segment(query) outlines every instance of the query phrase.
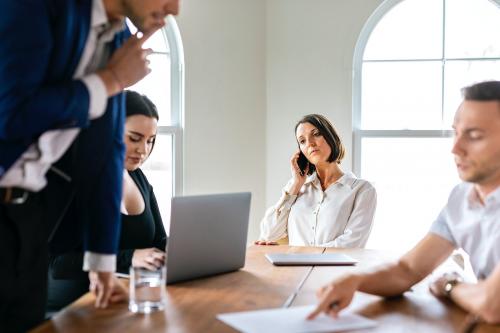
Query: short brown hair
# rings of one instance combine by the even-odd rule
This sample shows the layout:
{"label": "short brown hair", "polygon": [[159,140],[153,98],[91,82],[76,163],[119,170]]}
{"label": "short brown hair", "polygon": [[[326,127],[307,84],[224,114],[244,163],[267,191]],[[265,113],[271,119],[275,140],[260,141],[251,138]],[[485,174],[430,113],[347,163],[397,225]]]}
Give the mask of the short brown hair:
{"label": "short brown hair", "polygon": [[500,102],[500,81],[486,81],[478,83],[462,88],[462,93],[464,100],[475,101],[496,101]]}
{"label": "short brown hair", "polygon": [[[331,122],[327,118],[322,115],[318,114],[310,114],[305,116],[300,120],[296,123],[294,133],[296,134],[297,129],[299,125],[305,123],[309,123],[318,129],[319,133],[324,137],[331,149],[331,153],[327,161],[330,162],[335,162],[340,164],[345,155],[345,148],[337,132]],[[312,174],[315,170],[314,166],[310,164],[308,175]]]}

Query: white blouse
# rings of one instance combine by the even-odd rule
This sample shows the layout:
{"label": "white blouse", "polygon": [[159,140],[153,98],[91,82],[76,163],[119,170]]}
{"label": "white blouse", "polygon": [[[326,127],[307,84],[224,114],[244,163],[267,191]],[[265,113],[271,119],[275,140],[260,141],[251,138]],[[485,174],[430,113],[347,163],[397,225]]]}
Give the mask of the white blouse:
{"label": "white blouse", "polygon": [[349,247],[364,247],[369,237],[375,213],[377,197],[375,188],[366,180],[356,178],[354,174],[346,172],[339,180],[323,191],[316,173],[309,176],[297,195],[291,195],[287,193],[294,182],[292,178],[283,189],[283,193],[278,203],[267,210],[261,224],[261,231],[260,240],[276,241],[289,235],[289,245],[296,246]]}

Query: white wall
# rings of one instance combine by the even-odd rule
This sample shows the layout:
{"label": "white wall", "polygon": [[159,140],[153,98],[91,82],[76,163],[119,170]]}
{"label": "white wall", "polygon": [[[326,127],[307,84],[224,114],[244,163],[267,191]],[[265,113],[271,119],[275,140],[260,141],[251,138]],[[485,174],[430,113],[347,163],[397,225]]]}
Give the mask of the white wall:
{"label": "white wall", "polygon": [[265,165],[264,161],[265,141],[265,0],[183,0],[181,4],[181,13],[177,19],[183,40],[186,66],[185,89],[185,131],[184,194],[214,193],[240,191],[252,191],[251,225],[249,241],[257,237],[257,222],[264,209],[265,203]]}
{"label": "white wall", "polygon": [[345,142],[348,154],[343,164],[346,169],[351,169],[352,127],[351,101],[352,73],[352,59],[356,41],[365,21],[382,0],[183,0],[178,21],[184,44],[186,67],[185,194],[251,190],[253,194],[249,241],[258,237],[258,223],[266,208],[277,200],[281,188],[289,176],[288,160],[296,146],[293,130],[296,121],[307,113],[323,113],[333,121]]}
{"label": "white wall", "polygon": [[382,0],[273,0],[267,4],[267,113],[266,124],[267,128],[266,181],[266,204],[271,205],[278,199],[280,189],[290,177],[289,158],[297,147],[293,131],[296,122],[305,114],[314,113],[325,114],[333,123],[347,148],[347,155],[342,164],[344,169],[351,170],[352,148],[352,62],[354,50],[358,36],[366,20]]}

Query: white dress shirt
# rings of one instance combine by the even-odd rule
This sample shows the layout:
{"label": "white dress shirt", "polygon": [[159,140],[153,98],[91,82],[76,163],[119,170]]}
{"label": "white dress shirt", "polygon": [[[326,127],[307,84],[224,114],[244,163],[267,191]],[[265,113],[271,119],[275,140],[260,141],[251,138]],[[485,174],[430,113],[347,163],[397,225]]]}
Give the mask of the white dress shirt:
{"label": "white dress shirt", "polygon": [[260,240],[275,241],[288,236],[290,245],[297,246],[346,247],[364,247],[369,237],[375,213],[377,196],[375,188],[367,181],[357,178],[351,172],[346,172],[339,180],[323,191],[316,173],[309,176],[297,195],[291,195],[287,193],[294,182],[292,178],[283,189],[283,193],[278,203],[267,210],[261,224],[261,231]]}
{"label": "white dress shirt", "polygon": [[[110,54],[109,42],[113,40],[115,34],[124,29],[126,24],[122,21],[109,24],[102,0],[94,0],[92,3],[91,26],[81,59],[74,74],[73,79],[82,81],[88,90],[90,98],[89,113],[89,119],[95,119],[101,117],[105,112],[108,98],[106,88],[103,82],[95,72],[105,66]],[[61,130],[51,130],[44,133],[39,137],[38,141],[32,144],[5,174],[0,181],[0,187],[17,187],[36,192],[44,188],[47,182],[45,176],[52,164],[62,157],[80,132],[80,127]],[[84,263],[85,270],[114,271],[116,266],[116,256],[85,252]]]}
{"label": "white dress shirt", "polygon": [[450,241],[457,248],[461,248],[469,255],[472,268],[475,274],[478,279],[483,279],[489,276],[500,263],[500,187],[486,197],[484,204],[480,201],[477,191],[472,183],[461,183],[454,188],[450,194],[447,204],[440,213],[436,220],[430,228],[430,232],[438,235]]}

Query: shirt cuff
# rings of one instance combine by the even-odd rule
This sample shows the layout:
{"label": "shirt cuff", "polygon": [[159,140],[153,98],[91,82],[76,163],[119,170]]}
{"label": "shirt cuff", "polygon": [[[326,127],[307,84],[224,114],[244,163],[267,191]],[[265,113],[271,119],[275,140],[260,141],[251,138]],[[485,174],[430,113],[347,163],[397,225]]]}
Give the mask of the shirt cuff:
{"label": "shirt cuff", "polygon": [[89,93],[90,98],[89,107],[89,118],[92,120],[100,117],[105,113],[108,98],[106,88],[103,81],[101,79],[97,74],[89,74],[91,75],[84,76],[81,80],[85,85]]}
{"label": "shirt cuff", "polygon": [[84,257],[83,266],[83,270],[86,271],[110,272],[115,272],[116,268],[116,255],[112,254],[102,254],[91,252],[85,252]]}

